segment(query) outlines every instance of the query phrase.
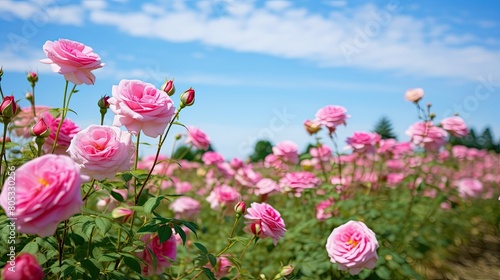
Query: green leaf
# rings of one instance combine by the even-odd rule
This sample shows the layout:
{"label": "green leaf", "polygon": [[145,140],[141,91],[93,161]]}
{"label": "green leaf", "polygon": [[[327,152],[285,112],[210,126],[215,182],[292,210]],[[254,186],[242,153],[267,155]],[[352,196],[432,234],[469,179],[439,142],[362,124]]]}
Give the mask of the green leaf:
{"label": "green leaf", "polygon": [[208,261],[207,255],[203,254],[204,255],[200,255],[193,259],[193,264],[197,267],[201,267],[205,265]]}
{"label": "green leaf", "polygon": [[207,254],[208,254],[208,251],[205,246],[200,243],[196,242],[193,243],[202,253]]}
{"label": "green leaf", "polygon": [[381,266],[377,268],[376,267],[375,273],[382,279],[392,279],[391,276],[391,271],[385,266]]}
{"label": "green leaf", "polygon": [[154,210],[165,197],[164,196],[160,196],[158,197],[153,197],[147,200],[145,204],[144,205],[144,212],[147,214],[151,214]]}
{"label": "green leaf", "polygon": [[187,221],[181,221],[184,226],[185,226],[195,234],[196,238],[198,238],[197,234],[196,230],[197,232],[198,227],[195,223]]}
{"label": "green leaf", "polygon": [[113,198],[120,202],[123,202],[124,200],[123,196],[119,193],[115,192],[116,191],[111,190],[110,193]]}
{"label": "green leaf", "polygon": [[217,263],[217,260],[215,256],[211,254],[208,254],[208,258],[213,268],[214,267],[215,267]]}
{"label": "green leaf", "polygon": [[108,220],[108,219],[101,217],[97,217],[95,220],[96,225],[100,231],[104,234],[105,234],[111,229],[112,225],[111,221]]}
{"label": "green leaf", "polygon": [[159,227],[158,234],[160,243],[164,243],[165,241],[169,240],[172,235],[172,230],[169,226],[165,225]]}
{"label": "green leaf", "polygon": [[202,269],[205,275],[211,280],[218,280],[215,277],[214,273],[209,269],[205,267],[202,268]]}
{"label": "green leaf", "polygon": [[130,181],[132,178],[133,177],[132,174],[131,174],[127,172],[128,173],[124,173],[121,175],[123,180],[126,182]]}
{"label": "green leaf", "polygon": [[85,259],[81,261],[81,263],[82,267],[86,269],[89,272],[93,279],[97,279],[99,277],[100,271],[96,263],[89,259]]}
{"label": "green leaf", "polygon": [[35,242],[31,242],[27,244],[26,244],[24,248],[20,251],[23,252],[29,253],[34,255],[39,252],[38,246],[39,245]]}
{"label": "green leaf", "polygon": [[159,230],[160,225],[153,222],[150,222],[139,228],[138,233],[149,232],[158,232]]}
{"label": "green leaf", "polygon": [[114,261],[120,258],[120,257],[121,256],[116,253],[108,253],[99,257],[98,260],[100,262],[107,262]]}
{"label": "green leaf", "polygon": [[134,271],[139,274],[141,274],[141,267],[139,263],[135,258],[128,256],[124,256],[124,261],[126,265]]}
{"label": "green leaf", "polygon": [[182,228],[178,225],[175,225],[174,223],[174,228],[176,233],[180,236],[183,242],[183,245],[185,245],[187,236],[186,235],[186,234]]}

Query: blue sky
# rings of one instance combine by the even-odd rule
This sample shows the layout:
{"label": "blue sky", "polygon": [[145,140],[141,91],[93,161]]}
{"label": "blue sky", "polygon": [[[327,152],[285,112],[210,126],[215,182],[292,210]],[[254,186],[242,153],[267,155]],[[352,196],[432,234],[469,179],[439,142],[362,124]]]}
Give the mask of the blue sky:
{"label": "blue sky", "polygon": [[[65,38],[81,42],[93,48],[106,65],[94,72],[97,78],[94,86],[81,85],[70,106],[79,114],[69,116],[83,128],[100,120],[96,104],[101,95],[111,95],[111,87],[123,79],[139,79],[160,86],[166,77],[174,78],[178,93],[172,99],[178,104],[178,94],[191,86],[196,90],[196,104],[184,111],[180,119],[184,124],[197,126],[209,135],[215,148],[227,158],[248,156],[258,139],[264,138],[274,143],[291,139],[302,149],[313,140],[302,128],[303,120],[312,119],[318,109],[327,105],[342,105],[351,116],[347,126],[338,129],[339,145],[344,146],[344,139],[355,131],[370,131],[382,116],[390,117],[400,140],[409,140],[404,131],[417,120],[415,107],[404,99],[404,91],[418,86],[425,90],[424,103],[430,102],[438,120],[458,112],[470,126],[480,130],[489,125],[499,138],[500,72],[500,4],[493,1],[420,1],[401,0],[389,1],[351,1],[307,0],[287,1],[228,0],[90,1],[56,0],[11,1],[0,0],[0,61],[5,73],[1,82],[4,93],[21,98],[30,88],[24,77],[27,71],[38,71],[40,78],[36,94],[38,104],[60,107],[64,84],[62,76],[51,72],[49,66],[37,61],[46,57],[41,49],[45,42]],[[111,111],[106,124],[112,124]],[[152,149],[145,149],[143,155],[152,153]],[[167,144],[165,154],[171,150]]]}

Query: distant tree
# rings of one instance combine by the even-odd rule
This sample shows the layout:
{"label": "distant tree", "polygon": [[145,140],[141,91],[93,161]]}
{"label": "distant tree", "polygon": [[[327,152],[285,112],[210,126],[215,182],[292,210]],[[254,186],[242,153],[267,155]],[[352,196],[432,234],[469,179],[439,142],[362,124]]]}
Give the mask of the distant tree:
{"label": "distant tree", "polygon": [[491,130],[488,126],[481,134],[477,133],[474,128],[470,129],[468,134],[464,137],[460,138],[454,136],[450,136],[449,142],[452,146],[457,145],[462,145],[471,148],[483,149],[485,150],[494,151],[500,154],[500,140],[496,144]]}
{"label": "distant tree", "polygon": [[266,140],[261,140],[256,143],[253,154],[251,155],[250,156],[250,161],[253,162],[257,162],[265,159],[266,156],[272,153],[272,146],[273,146],[271,142]]}
{"label": "distant tree", "polygon": [[205,152],[205,150],[193,149],[192,147],[190,150],[188,146],[183,145],[178,147],[175,151],[173,155],[173,159],[184,159],[190,161],[194,161],[201,162],[201,158],[203,154],[207,151],[214,151],[213,147],[210,144],[209,147]]}
{"label": "distant tree", "polygon": [[391,139],[389,138],[397,139],[397,137],[393,131],[392,123],[391,122],[388,118],[384,116],[377,122],[373,131],[377,133],[381,136],[382,139]]}

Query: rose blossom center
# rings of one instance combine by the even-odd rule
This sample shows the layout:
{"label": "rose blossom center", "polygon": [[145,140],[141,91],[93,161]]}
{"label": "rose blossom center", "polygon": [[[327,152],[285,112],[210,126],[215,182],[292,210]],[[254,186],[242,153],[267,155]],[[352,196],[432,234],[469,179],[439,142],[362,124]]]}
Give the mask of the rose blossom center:
{"label": "rose blossom center", "polygon": [[44,178],[40,178],[39,177],[38,182],[44,186],[45,187],[46,187],[50,184],[49,181]]}
{"label": "rose blossom center", "polygon": [[351,238],[347,243],[348,245],[352,245],[353,248],[355,248],[359,243],[360,242]]}

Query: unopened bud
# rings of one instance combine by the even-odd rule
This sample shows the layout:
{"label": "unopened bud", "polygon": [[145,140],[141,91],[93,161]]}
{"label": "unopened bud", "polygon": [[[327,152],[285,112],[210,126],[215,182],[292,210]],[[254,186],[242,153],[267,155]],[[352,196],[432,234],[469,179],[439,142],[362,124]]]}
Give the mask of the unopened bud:
{"label": "unopened bud", "polygon": [[97,104],[98,104],[98,107],[102,109],[108,109],[110,104],[109,105],[108,100],[110,97],[108,96],[104,96],[100,98]]}
{"label": "unopened bud", "polygon": [[50,130],[47,124],[42,117],[30,130],[30,134],[33,136],[44,138],[48,137],[50,134]]}
{"label": "unopened bud", "polygon": [[177,141],[181,139],[182,138],[182,134],[179,133],[175,135],[175,140]]}
{"label": "unopened bud", "polygon": [[294,269],[295,268],[291,265],[287,265],[282,267],[280,273],[279,272],[280,277],[286,277],[291,275]]}
{"label": "unopened bud", "polygon": [[0,115],[4,117],[5,118],[11,118],[15,116],[19,111],[20,109],[15,100],[13,96],[5,96],[0,106]]}
{"label": "unopened bud", "polygon": [[175,86],[173,82],[173,80],[170,80],[166,79],[166,80],[162,86],[161,85],[160,89],[165,92],[170,96],[174,95],[175,91]]}
{"label": "unopened bud", "polygon": [[250,225],[250,229],[252,233],[256,236],[259,236],[262,230],[261,227],[262,226],[258,223],[253,223]]}
{"label": "unopened bud", "polygon": [[38,77],[37,73],[33,72],[29,71],[31,72],[28,72],[27,77],[28,82],[30,82],[32,87],[36,86],[35,85],[38,81]]}
{"label": "unopened bud", "polygon": [[7,135],[4,139],[4,137],[0,137],[0,143],[4,143],[3,142],[7,143],[11,142],[11,138],[8,136]]}
{"label": "unopened bud", "polygon": [[33,101],[33,94],[31,92],[27,92],[25,95],[25,97],[32,105]]}
{"label": "unopened bud", "polygon": [[1,81],[1,77],[2,77],[4,73],[3,68],[3,66],[0,66],[0,79]]}
{"label": "unopened bud", "polygon": [[310,120],[306,120],[304,123],[304,126],[306,130],[310,135],[314,135],[315,134],[319,131],[321,130],[321,125],[318,123]]}
{"label": "unopened bud", "polygon": [[194,104],[195,100],[195,91],[193,88],[189,88],[189,89],[182,93],[180,97],[181,105],[181,107],[190,106]]}
{"label": "unopened bud", "polygon": [[436,116],[436,114],[434,113],[430,113],[429,116],[432,121]]}
{"label": "unopened bud", "polygon": [[429,109],[432,105],[433,104],[429,102],[428,104],[427,102],[427,106]]}
{"label": "unopened bud", "polygon": [[237,217],[239,217],[245,213],[246,211],[246,203],[244,201],[240,201],[235,205],[234,209]]}

